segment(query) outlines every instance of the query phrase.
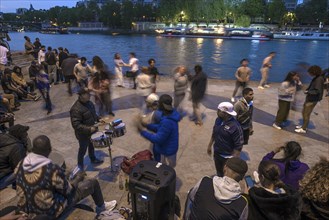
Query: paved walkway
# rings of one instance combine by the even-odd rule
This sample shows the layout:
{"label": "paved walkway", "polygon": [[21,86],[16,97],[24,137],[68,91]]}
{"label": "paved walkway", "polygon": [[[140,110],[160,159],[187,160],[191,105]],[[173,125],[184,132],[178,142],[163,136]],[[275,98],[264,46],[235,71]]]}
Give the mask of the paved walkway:
{"label": "paved walkway", "polygon": [[[301,113],[297,111],[290,111],[290,125],[282,130],[273,129],[272,125],[277,109],[277,88],[280,84],[272,84],[270,89],[257,90],[256,82],[252,82],[250,86],[254,89],[255,96],[254,103],[254,135],[250,137],[249,145],[244,146],[242,156],[247,162],[249,166],[248,173],[252,173],[257,167],[263,156],[274,148],[281,145],[290,140],[298,141],[303,146],[303,156],[301,160],[311,166],[318,161],[319,156],[329,157],[328,97],[324,98],[317,106],[311,117],[311,123],[307,134],[297,134],[293,131],[295,125],[301,121]],[[210,79],[208,85],[207,95],[202,103],[202,110],[205,116],[203,127],[196,126],[186,116],[179,124],[180,137],[176,171],[177,175],[177,193],[184,205],[187,192],[202,176],[215,174],[215,169],[212,157],[207,155],[206,150],[216,116],[216,109],[219,102],[224,101],[229,101],[234,87],[234,81],[225,81]],[[54,105],[54,110],[50,115],[46,115],[46,110],[43,109],[44,102],[42,100],[37,102],[22,102],[21,110],[16,113],[16,124],[30,125],[29,133],[32,139],[38,135],[46,135],[50,137],[53,149],[64,155],[66,163],[71,170],[76,164],[78,144],[71,126],[69,115],[69,109],[77,98],[77,95],[69,96],[67,92],[66,84],[61,84],[51,87],[51,98]],[[126,124],[127,133],[122,137],[114,139],[112,150],[113,157],[130,156],[139,151],[150,147],[150,143],[141,137],[134,126],[133,120],[138,111],[139,96],[135,94],[135,90],[115,87],[113,93],[114,111],[117,118],[121,118]],[[108,150],[96,150],[99,156],[104,157],[105,163],[97,167],[93,167],[86,156],[87,176],[99,176],[106,200],[117,199],[120,205],[127,205],[126,191],[119,191],[118,178],[102,171],[109,166]],[[173,80],[169,78],[163,78],[158,85],[157,92],[173,94]],[[190,114],[192,113],[192,103],[186,99],[183,104],[186,111]],[[85,219],[81,213],[77,212],[74,219]],[[299,98],[301,105],[304,100],[304,95],[300,93]],[[91,198],[85,202],[90,203]]]}

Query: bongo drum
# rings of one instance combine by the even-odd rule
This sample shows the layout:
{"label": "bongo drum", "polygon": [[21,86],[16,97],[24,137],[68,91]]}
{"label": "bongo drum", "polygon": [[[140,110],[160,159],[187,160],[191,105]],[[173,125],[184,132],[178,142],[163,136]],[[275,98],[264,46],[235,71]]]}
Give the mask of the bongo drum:
{"label": "bongo drum", "polygon": [[95,133],[91,136],[91,141],[94,147],[97,148],[104,148],[109,147],[110,144],[112,144],[112,138],[106,135],[104,132],[99,131]]}
{"label": "bongo drum", "polygon": [[120,137],[124,135],[125,135],[126,131],[126,128],[125,123],[120,123],[119,125],[115,126],[114,125],[113,132],[113,137]]}

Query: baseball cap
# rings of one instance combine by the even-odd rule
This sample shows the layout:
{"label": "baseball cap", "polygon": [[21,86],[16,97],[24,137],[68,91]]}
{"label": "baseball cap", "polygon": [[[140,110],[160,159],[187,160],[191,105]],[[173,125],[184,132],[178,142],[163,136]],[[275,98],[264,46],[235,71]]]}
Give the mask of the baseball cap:
{"label": "baseball cap", "polygon": [[233,104],[232,104],[229,102],[223,102],[219,104],[218,107],[219,110],[227,113],[228,114],[233,115],[231,116],[235,116],[238,114],[234,111],[234,107]]}
{"label": "baseball cap", "polygon": [[248,171],[248,167],[247,163],[243,160],[239,158],[235,157],[234,157],[227,159],[226,165],[228,168],[237,173],[244,176],[247,171]]}
{"label": "baseball cap", "polygon": [[164,109],[168,111],[172,111],[173,110],[172,103],[172,98],[171,96],[167,94],[164,94],[160,96],[159,102],[159,106],[163,106]]}
{"label": "baseball cap", "polygon": [[155,93],[152,93],[148,96],[147,97],[145,101],[148,103],[152,103],[160,101],[159,100],[158,94],[157,96]]}

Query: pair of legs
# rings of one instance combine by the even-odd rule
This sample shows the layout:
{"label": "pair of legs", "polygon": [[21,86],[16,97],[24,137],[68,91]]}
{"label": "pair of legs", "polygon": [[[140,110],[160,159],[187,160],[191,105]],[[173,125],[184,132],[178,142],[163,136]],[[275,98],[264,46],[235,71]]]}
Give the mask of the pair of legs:
{"label": "pair of legs", "polygon": [[78,158],[78,166],[82,171],[84,168],[84,157],[88,148],[88,155],[91,161],[95,161],[96,160],[94,147],[91,142],[90,139],[92,137],[88,136],[87,137],[83,136],[85,137],[79,137],[78,139],[79,143]]}
{"label": "pair of legs", "polygon": [[68,87],[68,92],[71,96],[72,94],[72,80],[76,79],[74,75],[68,75],[70,76],[65,76],[66,81],[67,79]]}
{"label": "pair of legs", "polygon": [[216,170],[217,176],[222,177],[224,176],[223,169],[225,165],[227,160],[229,159],[227,158],[225,158],[221,156],[218,152],[214,151],[214,159]]}
{"label": "pair of legs", "polygon": [[313,110],[317,103],[318,102],[307,102],[307,100],[304,104],[302,113],[303,121],[302,129],[306,130],[308,126],[310,120],[310,116]]}
{"label": "pair of legs", "polygon": [[57,66],[55,65],[48,65],[47,68],[48,73],[49,77],[49,81],[51,84],[55,82],[57,82]]}
{"label": "pair of legs", "polygon": [[268,67],[264,67],[262,68],[261,69],[261,74],[262,76],[259,86],[263,87],[267,85],[268,76],[269,72],[269,68]]}
{"label": "pair of legs", "polygon": [[4,99],[3,100],[3,104],[7,107],[8,111],[8,112],[12,112],[12,110],[16,108],[15,99],[15,95],[13,94],[3,94],[1,95]]}
{"label": "pair of legs", "polygon": [[175,94],[174,97],[174,108],[177,109],[182,101],[183,101],[185,97],[185,93],[183,94],[177,94],[179,95]]}
{"label": "pair of legs", "polygon": [[52,110],[52,104],[50,98],[49,91],[46,89],[42,90],[39,90],[42,96],[46,103],[46,108],[48,111],[49,114]]}
{"label": "pair of legs", "polygon": [[122,71],[117,71],[116,75],[117,77],[117,86],[122,87],[124,86],[123,81],[123,75]]}
{"label": "pair of legs", "polygon": [[239,88],[242,87],[242,90],[247,87],[247,82],[241,82],[237,80],[236,79],[235,88],[232,95],[233,99],[236,95],[236,93],[237,93]]}
{"label": "pair of legs", "polygon": [[287,120],[289,113],[290,110],[290,106],[291,102],[282,100],[279,100],[278,105],[279,105],[279,109],[278,109],[275,121],[276,125],[280,126],[282,123],[282,122]]}
{"label": "pair of legs", "polygon": [[196,122],[194,122],[198,125],[202,125],[203,124],[202,119],[200,108],[200,102],[196,101],[197,102],[193,102],[192,105],[193,109],[193,113],[196,118]]}
{"label": "pair of legs", "polygon": [[175,168],[176,164],[176,160],[177,156],[176,154],[170,156],[166,156],[161,154],[161,157],[160,162],[169,166],[173,168]]}

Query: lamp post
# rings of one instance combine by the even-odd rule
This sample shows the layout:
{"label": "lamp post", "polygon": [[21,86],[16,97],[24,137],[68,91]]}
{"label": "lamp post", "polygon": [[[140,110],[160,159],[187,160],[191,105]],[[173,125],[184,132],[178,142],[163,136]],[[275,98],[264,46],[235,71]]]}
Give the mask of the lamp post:
{"label": "lamp post", "polygon": [[181,26],[182,28],[182,24],[184,15],[184,11],[181,11],[180,16],[180,20]]}

